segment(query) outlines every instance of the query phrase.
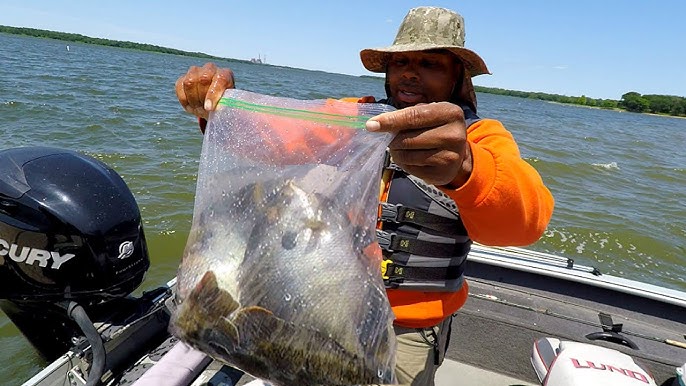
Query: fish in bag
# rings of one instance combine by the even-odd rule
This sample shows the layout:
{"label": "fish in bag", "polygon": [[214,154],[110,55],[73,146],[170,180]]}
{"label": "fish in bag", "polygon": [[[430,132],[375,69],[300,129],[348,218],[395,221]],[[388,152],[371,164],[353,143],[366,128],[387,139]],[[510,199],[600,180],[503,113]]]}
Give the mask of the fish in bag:
{"label": "fish in bag", "polygon": [[395,337],[392,326],[393,314],[387,299],[380,271],[381,254],[374,235],[378,203],[380,175],[386,148],[392,138],[388,133],[370,133],[363,128],[369,117],[394,108],[379,104],[361,104],[330,100],[305,101],[267,96],[240,90],[226,90],[217,110],[211,114],[204,139],[199,170],[192,226],[178,274],[177,287],[178,306],[172,316],[171,331],[183,341],[228,364],[275,385],[344,385],[395,382]]}

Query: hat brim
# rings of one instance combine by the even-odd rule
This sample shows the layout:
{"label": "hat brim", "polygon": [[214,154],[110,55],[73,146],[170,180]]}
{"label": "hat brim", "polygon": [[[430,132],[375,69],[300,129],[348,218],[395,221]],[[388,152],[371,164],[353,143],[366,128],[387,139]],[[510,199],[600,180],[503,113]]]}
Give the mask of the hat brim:
{"label": "hat brim", "polygon": [[360,53],[362,63],[366,69],[372,72],[383,73],[386,71],[386,66],[389,54],[399,52],[406,52],[444,49],[452,52],[464,63],[465,67],[471,77],[490,73],[483,59],[476,53],[466,48],[455,46],[437,46],[433,44],[399,44],[381,48],[364,49]]}

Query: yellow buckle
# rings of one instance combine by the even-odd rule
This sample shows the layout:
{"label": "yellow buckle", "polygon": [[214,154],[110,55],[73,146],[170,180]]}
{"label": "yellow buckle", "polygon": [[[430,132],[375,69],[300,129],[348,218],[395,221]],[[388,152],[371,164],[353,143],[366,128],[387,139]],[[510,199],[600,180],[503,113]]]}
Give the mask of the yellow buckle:
{"label": "yellow buckle", "polygon": [[393,263],[393,261],[389,259],[382,260],[381,267],[382,279],[387,280],[391,278],[386,274],[388,269],[388,265]]}

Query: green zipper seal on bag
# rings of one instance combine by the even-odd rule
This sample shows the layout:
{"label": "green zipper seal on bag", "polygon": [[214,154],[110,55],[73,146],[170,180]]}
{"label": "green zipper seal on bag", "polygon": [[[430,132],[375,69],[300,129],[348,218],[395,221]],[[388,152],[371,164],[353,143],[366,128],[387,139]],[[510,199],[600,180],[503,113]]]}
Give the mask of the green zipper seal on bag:
{"label": "green zipper seal on bag", "polygon": [[247,102],[232,98],[221,98],[218,105],[220,105],[252,112],[263,113],[279,116],[316,122],[359,129],[365,129],[365,124],[369,117],[354,115],[346,115],[295,109],[270,106]]}

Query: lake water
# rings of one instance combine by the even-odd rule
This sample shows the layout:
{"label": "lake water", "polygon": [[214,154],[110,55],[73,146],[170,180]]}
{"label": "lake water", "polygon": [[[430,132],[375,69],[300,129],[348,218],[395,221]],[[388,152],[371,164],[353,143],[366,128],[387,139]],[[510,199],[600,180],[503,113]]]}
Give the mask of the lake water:
{"label": "lake water", "polygon": [[[65,42],[0,34],[0,150],[14,147],[42,145],[82,151],[109,164],[121,174],[133,192],[141,208],[152,264],[143,288],[158,286],[174,276],[190,227],[198,162],[202,139],[194,119],[180,108],[174,93],[174,81],[192,65],[203,65],[202,59],[70,43],[68,52]],[[574,258],[579,263],[598,267],[603,272],[686,291],[686,151],[686,120],[584,108],[489,94],[478,94],[480,116],[501,120],[517,139],[523,156],[538,170],[556,198],[555,213],[545,236],[530,248]],[[295,69],[243,63],[216,62],[234,69],[239,88],[266,94],[304,99],[369,95],[384,97],[383,84],[379,80]],[[20,384],[45,365],[4,314],[0,315],[0,384]]]}

